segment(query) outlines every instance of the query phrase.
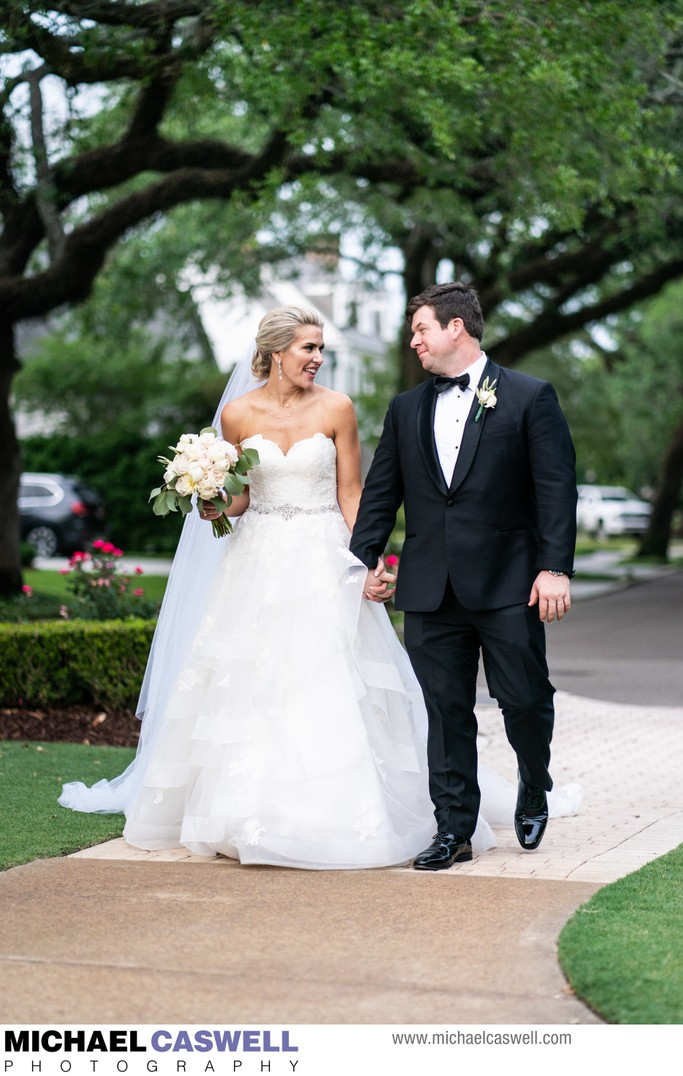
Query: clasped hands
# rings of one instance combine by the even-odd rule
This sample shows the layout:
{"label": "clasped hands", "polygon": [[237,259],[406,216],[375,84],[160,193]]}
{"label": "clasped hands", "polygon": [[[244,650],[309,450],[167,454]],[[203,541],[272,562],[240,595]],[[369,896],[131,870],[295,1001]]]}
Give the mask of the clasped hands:
{"label": "clasped hands", "polygon": [[368,569],[363,589],[363,595],[366,599],[380,604],[389,601],[394,595],[397,577],[386,569],[383,559],[379,557],[376,569]]}

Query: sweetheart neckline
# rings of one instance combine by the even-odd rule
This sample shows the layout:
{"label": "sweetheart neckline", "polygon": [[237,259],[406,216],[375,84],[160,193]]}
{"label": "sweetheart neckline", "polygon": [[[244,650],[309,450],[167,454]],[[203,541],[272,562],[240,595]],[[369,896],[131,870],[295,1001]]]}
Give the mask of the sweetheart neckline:
{"label": "sweetheart neckline", "polygon": [[317,431],[313,435],[299,440],[292,443],[286,453],[277,442],[259,433],[254,434],[243,439],[242,444],[255,438],[259,438],[263,441],[272,445],[281,453],[282,457],[286,459],[294,448],[309,441],[313,440],[318,437],[322,437],[334,445],[334,440],[330,437],[321,431]]}

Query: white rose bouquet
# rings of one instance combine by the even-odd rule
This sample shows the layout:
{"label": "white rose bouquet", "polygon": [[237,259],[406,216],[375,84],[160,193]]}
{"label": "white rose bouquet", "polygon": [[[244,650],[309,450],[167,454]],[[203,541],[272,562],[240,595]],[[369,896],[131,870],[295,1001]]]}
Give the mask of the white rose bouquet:
{"label": "white rose bouquet", "polygon": [[169,446],[174,455],[172,460],[159,455],[158,461],[165,465],[163,484],[149,493],[154,513],[160,517],[179,510],[184,516],[191,511],[195,494],[200,508],[200,501],[211,501],[222,514],[212,522],[214,536],[219,537],[229,534],[233,529],[227,514],[233,496],[243,493],[248,483],[247,472],[260,461],[255,449],[242,449],[220,438],[214,428],[205,428],[198,434],[182,434],[176,446]]}

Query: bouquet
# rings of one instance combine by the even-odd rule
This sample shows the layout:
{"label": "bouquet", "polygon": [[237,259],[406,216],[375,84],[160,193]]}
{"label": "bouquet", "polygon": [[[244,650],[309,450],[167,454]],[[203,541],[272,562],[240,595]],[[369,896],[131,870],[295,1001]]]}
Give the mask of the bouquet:
{"label": "bouquet", "polygon": [[163,484],[149,493],[154,513],[160,517],[179,510],[184,516],[192,510],[193,494],[197,496],[197,508],[201,511],[201,501],[210,501],[222,514],[212,524],[214,536],[219,537],[229,534],[233,528],[226,514],[234,495],[240,495],[248,484],[247,472],[260,461],[255,449],[244,449],[220,438],[214,428],[205,428],[198,434],[183,434],[176,446],[168,446],[175,455],[171,460],[160,455],[157,460],[165,465]]}

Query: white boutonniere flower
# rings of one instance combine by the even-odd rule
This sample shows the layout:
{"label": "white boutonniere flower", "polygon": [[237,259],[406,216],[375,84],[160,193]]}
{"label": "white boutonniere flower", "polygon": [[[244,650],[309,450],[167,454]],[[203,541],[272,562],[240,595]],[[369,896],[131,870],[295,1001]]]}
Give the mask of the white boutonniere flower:
{"label": "white boutonniere flower", "polygon": [[495,408],[497,403],[496,390],[496,379],[490,385],[488,376],[479,388],[475,390],[477,399],[479,403],[479,407],[475,416],[475,422],[479,421],[484,409]]}

